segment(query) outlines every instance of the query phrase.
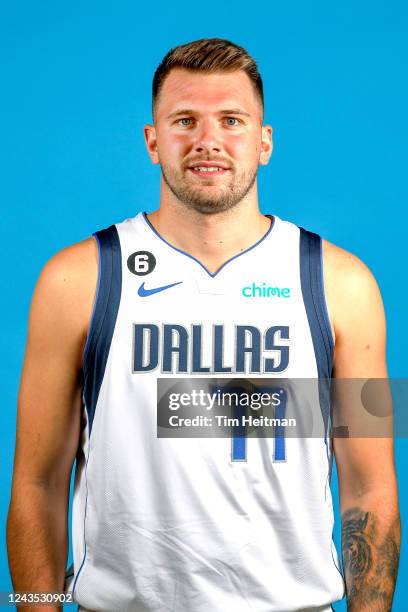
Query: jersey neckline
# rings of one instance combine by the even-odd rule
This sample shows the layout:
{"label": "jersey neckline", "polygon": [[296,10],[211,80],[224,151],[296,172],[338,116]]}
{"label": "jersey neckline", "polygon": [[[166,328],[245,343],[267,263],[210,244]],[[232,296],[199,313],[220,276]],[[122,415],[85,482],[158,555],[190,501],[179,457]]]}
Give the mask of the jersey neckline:
{"label": "jersey neckline", "polygon": [[270,226],[265,234],[255,243],[243,251],[233,256],[227,260],[220,266],[216,272],[212,273],[207,269],[201,261],[192,255],[174,246],[163,237],[158,232],[147,218],[147,213],[143,211],[142,216],[145,222],[152,232],[163,242],[169,247],[179,253],[191,259],[197,263],[211,278],[215,278],[221,271],[221,270],[231,262],[239,257],[243,256],[256,247],[266,239],[271,232],[275,224],[276,217],[271,215],[264,215],[271,220]]}

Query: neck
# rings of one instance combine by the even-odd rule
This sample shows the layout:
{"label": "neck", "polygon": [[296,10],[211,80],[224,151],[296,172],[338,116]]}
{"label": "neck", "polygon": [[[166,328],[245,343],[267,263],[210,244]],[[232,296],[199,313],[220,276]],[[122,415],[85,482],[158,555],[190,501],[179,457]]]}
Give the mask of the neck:
{"label": "neck", "polygon": [[252,191],[238,205],[227,211],[215,214],[203,214],[190,209],[173,197],[161,198],[160,208],[147,216],[149,221],[160,235],[171,244],[198,259],[212,274],[226,261],[232,257],[249,248],[263,237],[270,227],[270,219],[261,214],[258,205],[256,183]]}

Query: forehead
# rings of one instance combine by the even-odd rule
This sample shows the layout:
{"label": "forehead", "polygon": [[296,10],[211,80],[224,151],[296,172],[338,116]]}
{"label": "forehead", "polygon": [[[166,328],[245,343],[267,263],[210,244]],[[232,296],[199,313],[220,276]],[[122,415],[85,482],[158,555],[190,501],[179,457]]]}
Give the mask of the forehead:
{"label": "forehead", "polygon": [[207,112],[215,112],[222,108],[240,108],[251,114],[259,114],[259,102],[255,93],[253,84],[245,72],[241,70],[230,72],[205,73],[176,68],[167,75],[161,89],[157,106],[157,115],[166,116],[179,108],[191,108],[198,111]]}

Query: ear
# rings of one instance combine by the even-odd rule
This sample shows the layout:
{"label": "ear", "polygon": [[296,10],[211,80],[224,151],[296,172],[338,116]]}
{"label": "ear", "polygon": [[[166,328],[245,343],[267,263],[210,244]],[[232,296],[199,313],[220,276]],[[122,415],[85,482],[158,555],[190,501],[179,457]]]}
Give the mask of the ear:
{"label": "ear", "polygon": [[159,164],[159,157],[157,147],[156,127],[152,124],[146,124],[144,127],[144,137],[147,150],[150,158],[153,164]]}
{"label": "ear", "polygon": [[273,148],[273,144],[272,135],[273,131],[272,126],[266,125],[262,127],[261,146],[259,162],[262,165],[267,165],[272,154]]}

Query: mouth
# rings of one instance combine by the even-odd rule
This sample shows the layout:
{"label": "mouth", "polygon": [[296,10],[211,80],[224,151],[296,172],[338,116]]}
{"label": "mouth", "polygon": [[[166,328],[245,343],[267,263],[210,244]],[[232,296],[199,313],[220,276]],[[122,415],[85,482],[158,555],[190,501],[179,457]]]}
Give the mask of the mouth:
{"label": "mouth", "polygon": [[213,165],[197,165],[199,164],[187,168],[194,175],[206,178],[225,175],[229,170],[229,169],[223,166],[219,166],[215,164]]}

